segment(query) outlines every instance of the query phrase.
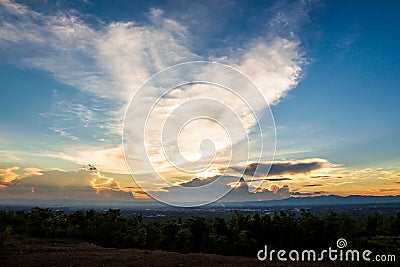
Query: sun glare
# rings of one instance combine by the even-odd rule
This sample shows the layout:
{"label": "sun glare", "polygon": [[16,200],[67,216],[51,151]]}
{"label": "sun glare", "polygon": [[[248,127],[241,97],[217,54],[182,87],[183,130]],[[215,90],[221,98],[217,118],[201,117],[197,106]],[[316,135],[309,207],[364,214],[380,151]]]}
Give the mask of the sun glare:
{"label": "sun glare", "polygon": [[219,175],[221,175],[221,173],[216,170],[212,170],[209,169],[205,170],[206,171],[196,173],[196,176],[199,178],[204,178],[213,177]]}

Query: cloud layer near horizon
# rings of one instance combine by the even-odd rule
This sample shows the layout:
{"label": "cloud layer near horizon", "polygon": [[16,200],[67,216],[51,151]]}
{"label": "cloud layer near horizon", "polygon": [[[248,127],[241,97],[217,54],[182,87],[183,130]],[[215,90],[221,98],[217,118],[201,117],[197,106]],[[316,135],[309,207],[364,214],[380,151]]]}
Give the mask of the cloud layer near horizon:
{"label": "cloud layer near horizon", "polygon": [[[392,195],[400,190],[400,168],[394,168],[389,170],[375,169],[350,170],[320,159],[307,159],[300,161],[292,161],[276,162],[274,166],[280,166],[274,174],[259,178],[264,181],[262,186],[253,193],[249,192],[250,180],[241,178],[237,183],[239,177],[232,176],[197,178],[174,186],[162,188],[162,191],[172,193],[180,187],[195,187],[202,186],[217,180],[219,186],[233,189],[219,201],[225,202],[236,201],[252,201],[278,199],[286,198],[291,196],[298,197],[333,194],[344,195],[358,194],[371,195]],[[21,169],[17,166],[6,168],[0,168],[0,199],[65,199],[79,201],[139,201],[143,200],[150,201],[149,196],[137,185],[131,179],[129,175],[117,175],[110,173],[103,173],[89,168],[70,171],[54,170],[42,170],[35,168],[27,168]],[[321,163],[318,168],[304,168],[304,163],[311,167],[315,163]],[[371,181],[375,181],[375,186],[371,188]],[[346,185],[357,182],[350,188]],[[293,166],[303,166],[294,170]]]}

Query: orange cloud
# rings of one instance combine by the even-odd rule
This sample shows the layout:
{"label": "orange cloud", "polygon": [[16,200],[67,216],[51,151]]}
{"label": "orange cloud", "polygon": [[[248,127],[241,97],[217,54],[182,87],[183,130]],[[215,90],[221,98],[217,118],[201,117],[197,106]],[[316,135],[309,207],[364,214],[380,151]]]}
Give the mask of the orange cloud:
{"label": "orange cloud", "polygon": [[19,167],[17,166],[12,166],[14,167],[6,168],[0,168],[0,181],[4,183],[9,183],[15,180],[20,176],[14,172],[12,172],[19,169]]}
{"label": "orange cloud", "polygon": [[131,191],[132,194],[135,199],[150,199],[150,196],[142,190],[140,189],[136,189],[138,190]]}
{"label": "orange cloud", "polygon": [[94,172],[90,175],[93,177],[89,181],[90,186],[94,189],[96,190],[97,194],[107,194],[107,190],[118,191],[128,193],[128,192],[132,194],[132,196],[136,199],[148,199],[150,198],[148,194],[141,189],[140,187],[136,186],[122,187],[118,181],[117,181],[113,178],[107,177],[103,175],[100,172],[96,171],[98,172]]}
{"label": "orange cloud", "polygon": [[92,188],[96,189],[96,190],[99,194],[99,191],[104,190],[112,190],[119,191],[122,189],[121,188],[118,182],[113,178],[106,177],[101,174],[99,173],[101,172],[94,172],[96,173],[92,173],[92,177],[93,177],[89,182]]}

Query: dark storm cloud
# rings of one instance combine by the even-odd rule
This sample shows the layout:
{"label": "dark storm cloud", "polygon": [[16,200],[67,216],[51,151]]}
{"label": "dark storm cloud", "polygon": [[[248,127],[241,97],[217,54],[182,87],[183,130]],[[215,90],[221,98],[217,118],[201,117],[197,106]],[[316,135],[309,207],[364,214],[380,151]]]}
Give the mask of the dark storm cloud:
{"label": "dark storm cloud", "polygon": [[[324,167],[325,162],[317,161],[303,162],[299,162],[293,161],[295,162],[274,162],[272,165],[268,163],[251,163],[245,168],[244,175],[260,177],[266,176],[267,174],[272,175],[298,174],[299,173],[308,173],[311,171],[319,169]],[[232,167],[232,171],[241,171],[241,167]]]}

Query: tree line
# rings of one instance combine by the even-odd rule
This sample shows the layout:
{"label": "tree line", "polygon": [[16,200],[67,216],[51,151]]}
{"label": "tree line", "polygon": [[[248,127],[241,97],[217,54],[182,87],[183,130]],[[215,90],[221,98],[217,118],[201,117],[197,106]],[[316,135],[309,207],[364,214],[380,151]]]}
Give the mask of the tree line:
{"label": "tree line", "polygon": [[76,211],[70,214],[59,211],[55,212],[50,209],[35,208],[28,212],[20,211],[0,211],[0,246],[4,245],[8,238],[64,238],[81,240],[106,247],[123,248],[131,248],[172,251],[184,253],[195,252],[255,257],[256,253],[266,245],[272,249],[310,249],[321,250],[336,246],[336,239],[345,238],[348,243],[348,247],[352,249],[369,249],[375,253],[387,253],[400,254],[400,212],[396,216],[386,217],[376,213],[363,220],[356,220],[346,214],[328,213],[323,217],[318,217],[307,211],[302,211],[300,215],[289,212],[282,212],[273,216],[256,214],[253,216],[236,213],[228,220],[220,218],[209,220],[199,216],[193,216],[183,221],[179,220],[168,220],[164,222],[149,222],[143,221],[142,216],[124,217],[119,210],[111,209],[105,212],[99,212],[94,210],[82,211]]}

